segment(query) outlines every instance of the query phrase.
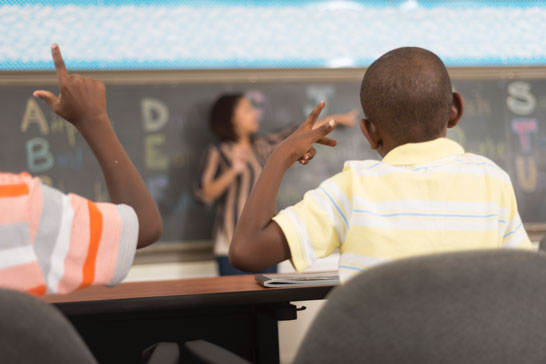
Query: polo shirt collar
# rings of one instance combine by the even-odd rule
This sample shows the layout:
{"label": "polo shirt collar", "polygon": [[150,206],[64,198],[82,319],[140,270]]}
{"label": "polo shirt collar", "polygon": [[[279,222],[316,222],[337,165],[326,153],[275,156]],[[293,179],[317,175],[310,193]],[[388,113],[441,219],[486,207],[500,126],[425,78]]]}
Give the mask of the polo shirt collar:
{"label": "polo shirt collar", "polygon": [[463,154],[464,150],[459,144],[447,138],[442,137],[431,141],[416,143],[410,143],[399,146],[393,149],[383,158],[382,162],[392,165],[411,165],[423,163],[448,157]]}

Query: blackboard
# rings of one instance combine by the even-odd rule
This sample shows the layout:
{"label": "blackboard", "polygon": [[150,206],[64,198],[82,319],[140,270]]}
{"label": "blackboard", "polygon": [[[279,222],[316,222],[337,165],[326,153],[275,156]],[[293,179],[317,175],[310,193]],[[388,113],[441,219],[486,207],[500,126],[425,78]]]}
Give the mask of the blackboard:
{"label": "blackboard", "polygon": [[[359,106],[359,80],[339,82],[267,82],[240,84],[203,83],[107,85],[108,111],[120,139],[160,206],[164,222],[163,242],[206,240],[211,237],[214,207],[205,207],[194,200],[193,192],[204,151],[214,139],[208,130],[207,119],[208,110],[215,97],[224,92],[243,91],[254,101],[261,115],[261,132],[275,131],[302,121],[309,110],[321,99],[327,100],[327,113],[343,112]],[[528,223],[546,223],[546,79],[457,79],[453,85],[465,98],[465,114],[459,126],[447,135],[460,142],[466,150],[488,156],[511,174],[523,220]],[[99,167],[82,137],[67,123],[53,114],[45,104],[32,98],[32,91],[42,88],[58,91],[50,86],[37,84],[30,86],[0,86],[0,99],[2,131],[0,135],[0,171],[29,171],[64,191],[70,191],[98,201],[108,200],[108,196]],[[298,202],[306,190],[316,187],[324,179],[340,171],[345,160],[379,158],[371,151],[356,125],[352,128],[340,128],[333,133],[339,144],[335,149],[319,148],[319,154],[309,166],[293,166],[282,184],[278,200],[279,208]]]}

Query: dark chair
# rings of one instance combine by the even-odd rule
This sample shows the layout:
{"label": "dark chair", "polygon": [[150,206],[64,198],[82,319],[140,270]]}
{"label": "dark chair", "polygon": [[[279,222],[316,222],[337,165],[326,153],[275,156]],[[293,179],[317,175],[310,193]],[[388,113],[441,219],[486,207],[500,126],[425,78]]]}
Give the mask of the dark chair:
{"label": "dark chair", "polygon": [[[89,364],[97,362],[88,348],[69,321],[53,306],[24,293],[0,288],[0,363],[15,364],[31,364],[35,363],[44,364]],[[178,362],[179,352],[177,344],[173,343],[160,343],[147,349],[144,355],[148,364],[173,364]]]}
{"label": "dark chair", "polygon": [[[295,364],[348,363],[463,363],[502,364],[546,362],[546,253],[510,250],[488,250],[425,256],[401,260],[369,269],[333,291],[306,335],[295,359]],[[193,342],[186,345],[207,362],[211,363],[221,357],[216,351],[213,359],[201,355],[207,344]],[[221,360],[217,363],[238,363],[234,360]]]}

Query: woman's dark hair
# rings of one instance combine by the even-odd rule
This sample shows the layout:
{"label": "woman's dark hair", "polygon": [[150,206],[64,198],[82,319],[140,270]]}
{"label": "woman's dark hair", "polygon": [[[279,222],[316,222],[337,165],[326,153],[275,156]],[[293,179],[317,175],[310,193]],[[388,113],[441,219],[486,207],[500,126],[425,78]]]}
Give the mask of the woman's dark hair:
{"label": "woman's dark hair", "polygon": [[232,94],[225,94],[220,96],[213,104],[209,117],[209,124],[212,131],[221,141],[236,141],[237,138],[232,121],[235,109],[239,100],[245,96],[241,93],[234,93]]}

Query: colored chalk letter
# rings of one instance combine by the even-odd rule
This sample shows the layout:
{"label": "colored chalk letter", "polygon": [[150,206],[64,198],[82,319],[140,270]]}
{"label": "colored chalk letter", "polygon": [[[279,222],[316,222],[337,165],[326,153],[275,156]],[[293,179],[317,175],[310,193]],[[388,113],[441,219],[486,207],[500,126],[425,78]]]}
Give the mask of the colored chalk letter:
{"label": "colored chalk letter", "polygon": [[523,157],[519,156],[516,159],[516,167],[517,171],[518,183],[524,192],[531,192],[535,191],[537,183],[537,168],[535,159],[530,156]]}
{"label": "colored chalk letter", "polygon": [[54,164],[54,159],[52,154],[50,153],[48,141],[42,138],[39,137],[28,140],[26,144],[27,158],[27,162],[28,168],[31,173],[39,173],[44,172],[52,168]]}
{"label": "colored chalk letter", "polygon": [[159,151],[158,147],[165,144],[165,136],[160,134],[152,134],[145,137],[145,162],[146,168],[153,170],[166,170],[168,167],[169,161],[167,156]]}
{"label": "colored chalk letter", "polygon": [[66,130],[66,132],[69,144],[73,148],[76,144],[75,133],[76,135],[77,130],[74,125],[65,120],[57,115],[53,115],[53,116],[50,122],[51,128],[52,133],[61,133]]}
{"label": "colored chalk letter", "polygon": [[68,151],[60,153],[56,153],[55,161],[57,166],[61,168],[69,168],[74,170],[78,170],[83,168],[83,153],[81,148],[77,148],[76,150],[72,151]]}
{"label": "colored chalk letter", "polygon": [[530,115],[535,110],[536,104],[536,99],[530,91],[531,87],[529,83],[521,81],[517,81],[509,84],[507,90],[509,94],[506,100],[507,106],[512,113],[519,115]]}
{"label": "colored chalk letter", "polygon": [[21,127],[21,132],[27,132],[30,123],[35,123],[39,126],[40,130],[43,135],[47,135],[49,131],[49,128],[46,120],[38,104],[34,98],[29,98],[27,102],[25,112],[22,120]]}
{"label": "colored chalk letter", "polygon": [[531,146],[530,133],[537,133],[537,123],[536,119],[517,118],[512,120],[511,124],[512,128],[512,131],[518,134],[522,151],[527,152],[531,151]]}
{"label": "colored chalk letter", "polygon": [[141,103],[141,109],[143,117],[144,130],[147,132],[155,132],[159,130],[165,126],[168,121],[169,117],[169,112],[168,108],[162,101],[154,99],[144,98]]}

